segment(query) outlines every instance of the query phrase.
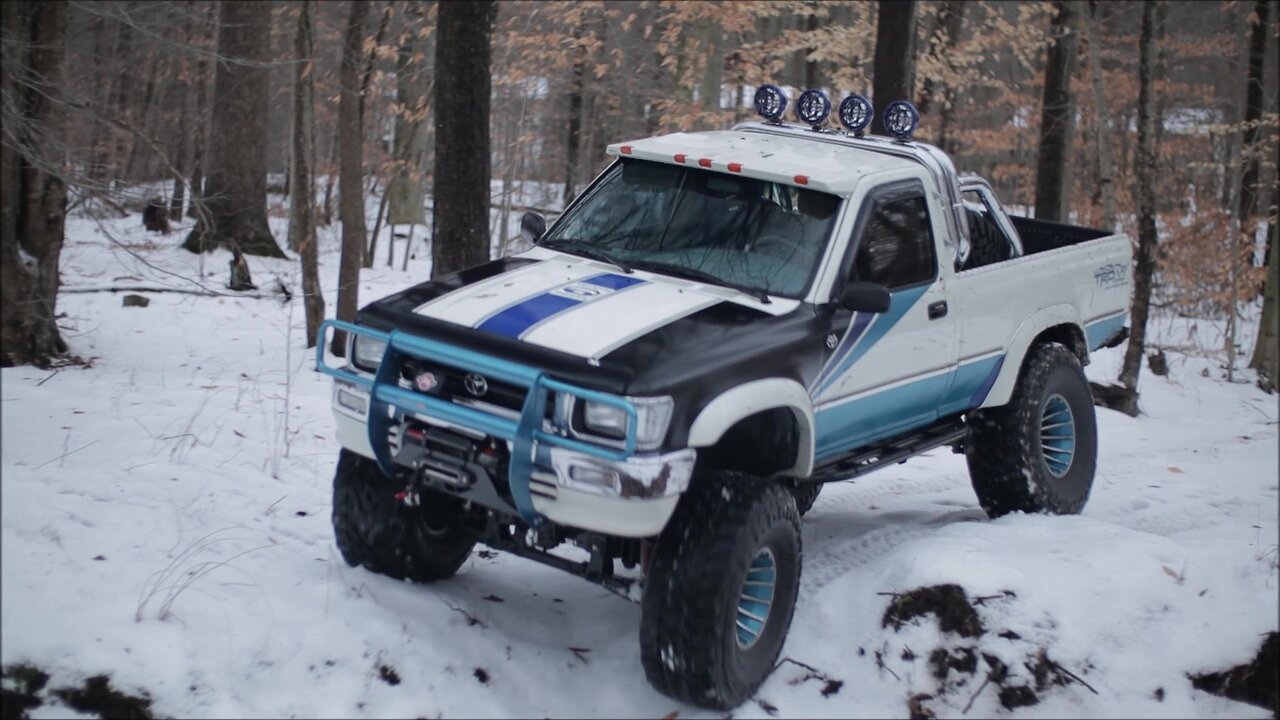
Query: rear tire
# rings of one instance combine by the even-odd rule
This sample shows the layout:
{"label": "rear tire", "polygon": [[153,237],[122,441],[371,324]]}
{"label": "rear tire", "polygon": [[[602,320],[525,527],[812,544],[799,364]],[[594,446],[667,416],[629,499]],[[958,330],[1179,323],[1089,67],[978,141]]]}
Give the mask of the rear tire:
{"label": "rear tire", "polygon": [[654,548],[643,595],[640,633],[641,655],[647,678],[657,690],[677,700],[706,708],[729,709],[749,699],[772,671],[789,629],[798,591],[801,557],[799,514],[787,489],[779,484],[736,472],[720,472],[695,479]]}
{"label": "rear tire", "polygon": [[983,509],[993,518],[1017,511],[1030,513],[1079,514],[1088,500],[1095,473],[1097,446],[1096,420],[1090,390],[1077,355],[1059,344],[1045,344],[1031,348],[1008,405],[971,412],[968,422],[970,430],[966,443],[966,457],[973,486]]}
{"label": "rear tire", "polygon": [[404,489],[404,484],[384,476],[375,462],[351,451],[342,449],[334,481],[332,519],[337,546],[345,562],[352,567],[362,566],[370,571],[397,579],[427,583],[453,576],[468,557],[475,543],[460,527],[462,508],[456,499],[430,490],[421,495],[421,505],[411,507],[396,499],[395,494]]}

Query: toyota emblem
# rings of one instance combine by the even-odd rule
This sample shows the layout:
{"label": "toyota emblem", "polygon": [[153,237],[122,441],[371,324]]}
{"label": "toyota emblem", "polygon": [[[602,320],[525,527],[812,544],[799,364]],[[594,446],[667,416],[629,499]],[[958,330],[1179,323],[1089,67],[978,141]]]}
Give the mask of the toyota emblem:
{"label": "toyota emblem", "polygon": [[488,384],[486,378],[478,374],[471,373],[466,375],[464,379],[465,388],[473,397],[482,397],[488,392]]}

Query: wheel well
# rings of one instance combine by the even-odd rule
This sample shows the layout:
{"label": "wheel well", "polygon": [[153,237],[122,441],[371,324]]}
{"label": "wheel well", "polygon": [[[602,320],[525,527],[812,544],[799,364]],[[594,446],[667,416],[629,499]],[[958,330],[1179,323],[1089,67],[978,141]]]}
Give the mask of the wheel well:
{"label": "wheel well", "polygon": [[1078,325],[1071,323],[1065,323],[1045,329],[1031,342],[1031,346],[1053,342],[1062,345],[1072,351],[1080,359],[1081,365],[1086,365],[1090,362],[1088,347],[1083,331]]}
{"label": "wheel well", "polygon": [[740,420],[727,430],[714,445],[698,450],[698,470],[729,470],[765,477],[791,469],[795,464],[799,438],[799,427],[794,413],[790,408],[778,407],[756,413]]}

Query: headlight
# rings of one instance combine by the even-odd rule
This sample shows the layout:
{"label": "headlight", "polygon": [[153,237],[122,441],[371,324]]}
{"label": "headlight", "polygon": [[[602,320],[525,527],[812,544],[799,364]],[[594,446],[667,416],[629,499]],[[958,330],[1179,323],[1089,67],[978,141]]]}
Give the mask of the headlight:
{"label": "headlight", "polygon": [[378,369],[386,349],[386,342],[364,336],[356,335],[354,342],[354,350],[352,354],[352,360],[357,367],[370,372],[374,372]]}
{"label": "headlight", "polygon": [[[636,408],[637,417],[636,438],[638,450],[649,450],[657,448],[662,442],[673,413],[673,401],[670,396],[650,398],[627,398]],[[588,401],[584,405],[582,413],[582,427],[588,433],[618,440],[624,439],[627,430],[628,418],[624,410],[612,405]]]}

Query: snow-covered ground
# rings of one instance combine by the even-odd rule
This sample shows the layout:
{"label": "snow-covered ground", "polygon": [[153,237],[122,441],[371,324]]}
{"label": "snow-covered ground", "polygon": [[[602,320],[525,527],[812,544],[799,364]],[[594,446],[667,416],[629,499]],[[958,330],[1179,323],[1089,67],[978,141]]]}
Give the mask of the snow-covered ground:
{"label": "snow-covered ground", "polygon": [[[344,566],[329,529],[330,483],[337,453],[328,404],[329,380],[313,372],[300,308],[276,300],[152,293],[149,308],[124,308],[117,293],[67,293],[59,300],[66,337],[90,367],[45,371],[18,367],[2,371],[0,663],[32,663],[51,671],[53,688],[107,672],[118,689],[150,694],[157,714],[184,717],[719,716],[675,703],[650,688],[643,677],[637,641],[638,606],[573,577],[523,560],[477,550],[456,579],[433,586],[408,585]],[[1035,706],[1004,710],[993,687],[976,695],[968,717],[1266,717],[1267,711],[1195,691],[1186,675],[1248,662],[1277,622],[1277,401],[1246,382],[1225,383],[1218,356],[1170,353],[1170,376],[1143,373],[1141,418],[1099,410],[1101,449],[1094,495],[1081,517],[1014,516],[987,521],[972,495],[963,458],[944,449],[852,482],[827,486],[804,524],[802,595],[783,655],[816,670],[785,662],[734,716],[906,716],[912,695],[940,717],[961,716],[985,674],[941,696],[927,659],[935,649],[969,647],[1003,660],[1017,677],[1038,649],[1083,681],[1048,688]],[[225,284],[227,253],[197,257],[175,249],[183,234],[145,235],[135,218],[106,224],[117,244],[87,219],[71,221],[62,278],[69,289],[115,285],[192,286],[170,274],[202,278],[211,289]],[[975,640],[942,633],[931,618],[893,630],[880,624],[894,592],[954,582],[974,598],[987,634]],[[362,274],[361,303],[427,278],[421,246],[407,273],[377,267]],[[1211,323],[1159,317],[1152,325],[1161,344],[1214,346]],[[254,259],[254,281],[269,291],[276,273],[297,292],[296,262]],[[322,283],[331,289],[337,277],[336,229],[322,234]],[[1099,353],[1087,372],[1099,382],[1114,379],[1122,348]],[[33,717],[68,716],[56,702],[31,711]]]}

